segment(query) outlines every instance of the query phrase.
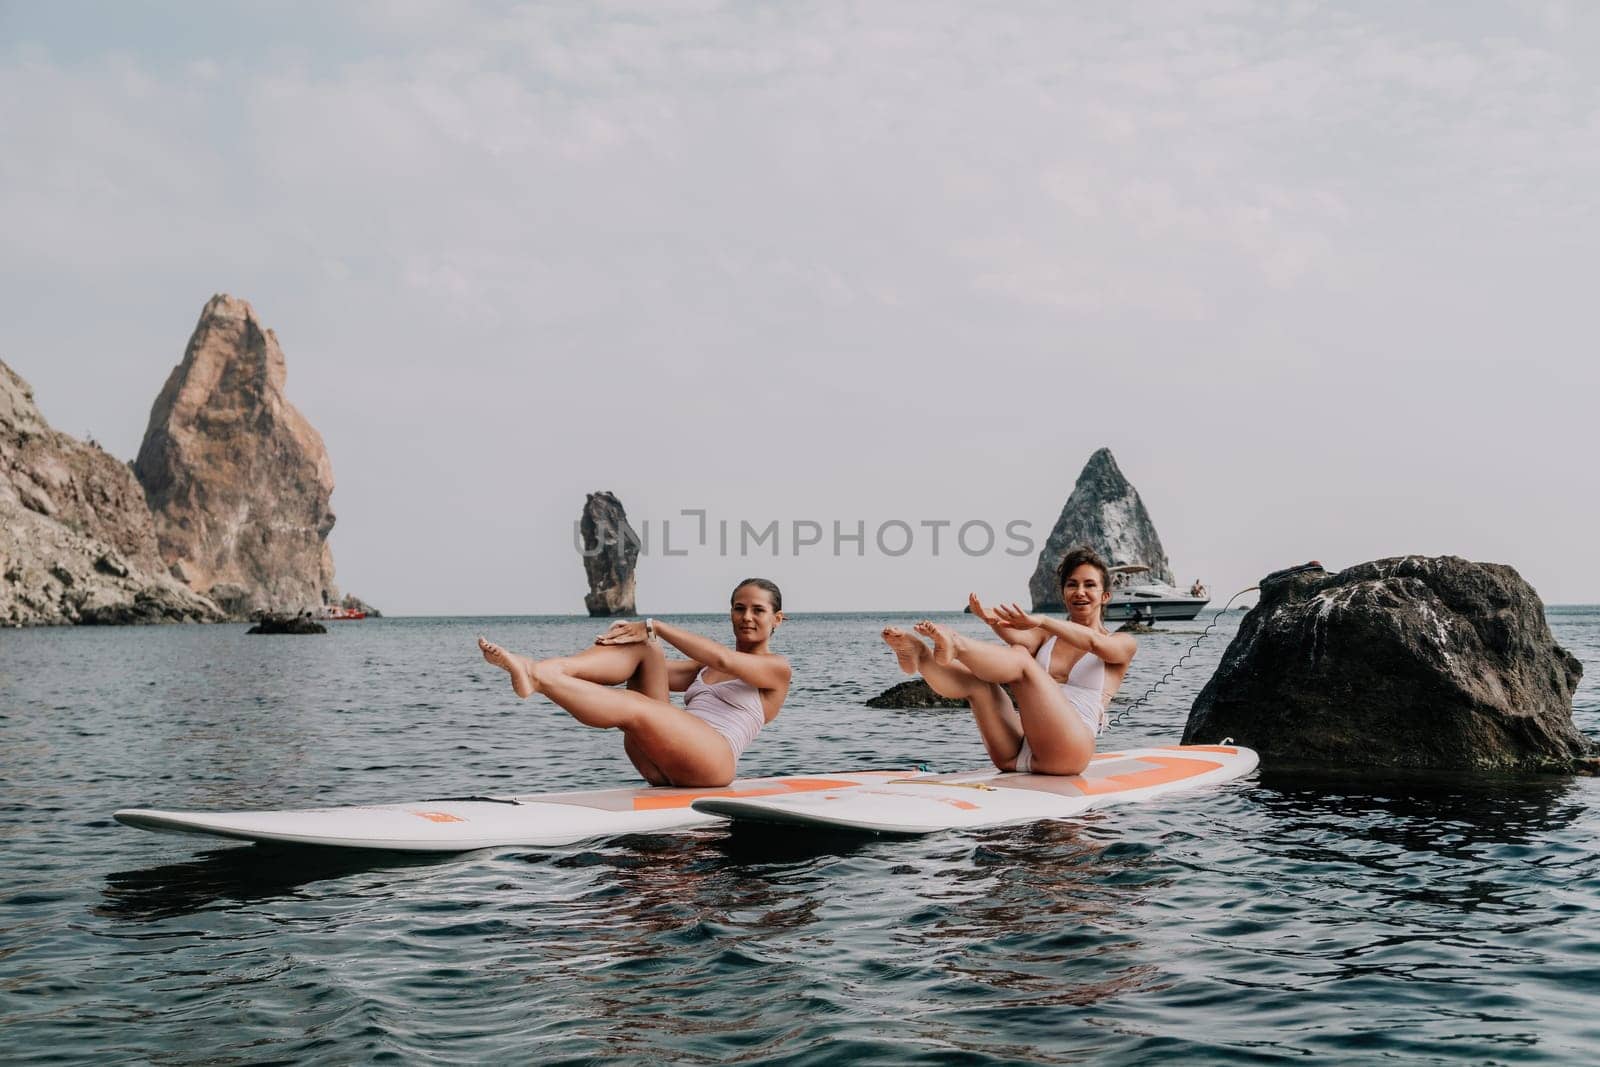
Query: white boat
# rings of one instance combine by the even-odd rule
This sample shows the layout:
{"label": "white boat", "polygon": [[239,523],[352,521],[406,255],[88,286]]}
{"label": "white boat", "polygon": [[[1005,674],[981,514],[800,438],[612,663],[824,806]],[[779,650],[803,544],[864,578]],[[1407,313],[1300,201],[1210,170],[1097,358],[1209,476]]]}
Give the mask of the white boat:
{"label": "white boat", "polygon": [[1137,564],[1111,567],[1112,596],[1103,613],[1103,619],[1109,622],[1138,621],[1148,623],[1159,621],[1182,621],[1194,619],[1209,602],[1208,592],[1198,582],[1187,593],[1175,587],[1155,580],[1138,578],[1151,570],[1147,565]]}

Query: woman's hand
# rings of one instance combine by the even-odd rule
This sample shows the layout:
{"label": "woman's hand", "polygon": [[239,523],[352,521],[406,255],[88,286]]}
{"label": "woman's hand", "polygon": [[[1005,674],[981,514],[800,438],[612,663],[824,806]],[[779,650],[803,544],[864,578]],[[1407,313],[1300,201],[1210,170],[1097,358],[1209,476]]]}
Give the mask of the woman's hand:
{"label": "woman's hand", "polygon": [[595,643],[599,645],[623,645],[645,642],[648,637],[645,623],[641,621],[617,621],[607,631],[596,638]]}
{"label": "woman's hand", "polygon": [[1016,603],[1008,605],[998,605],[993,611],[1000,625],[1010,629],[1019,630],[1028,630],[1041,627],[1045,620],[1040,616],[1031,614],[1025,611]]}
{"label": "woman's hand", "polygon": [[999,624],[999,620],[993,610],[985,608],[975,593],[969,593],[969,607],[974,615],[992,627]]}

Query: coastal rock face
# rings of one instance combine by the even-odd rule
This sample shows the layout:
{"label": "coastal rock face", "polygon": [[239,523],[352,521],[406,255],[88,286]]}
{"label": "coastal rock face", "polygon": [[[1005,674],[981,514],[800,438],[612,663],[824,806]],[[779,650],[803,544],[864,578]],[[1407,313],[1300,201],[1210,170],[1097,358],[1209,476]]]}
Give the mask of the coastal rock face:
{"label": "coastal rock face", "polygon": [[328,503],[334,486],[331,465],[320,435],[285,398],[285,358],[272,331],[264,328],[248,302],[218,294],[204,308],[181,363],[175,368],[155,402],[134,469],[153,513],[160,556],[173,575],[210,597],[236,618],[262,611],[295,613],[318,608],[335,595],[332,556],[325,539],[336,521]]}
{"label": "coastal rock face", "polygon": [[1331,575],[1317,568],[1263,580],[1260,597],[1193,706],[1182,742],[1211,744],[1229,736],[1270,760],[1392,767],[1455,769],[1569,769],[1590,747],[1572,723],[1572,697],[1583,670],[1577,659],[1554,643],[1539,597],[1511,567],[1446,557],[1405,556],[1365,563]]}
{"label": "coastal rock face", "polygon": [[98,448],[51,429],[36,406],[30,386],[0,362],[0,565],[0,623],[8,625],[209,621],[222,617],[218,607],[167,576],[158,552],[154,525],[141,490],[128,468]]}
{"label": "coastal rock face", "polygon": [[639,552],[640,540],[627,520],[623,507],[615,494],[604,491],[588,494],[580,521],[584,564],[590,591],[584,599],[589,616],[600,617],[636,614],[635,593],[635,568]]}
{"label": "coastal rock face", "polygon": [[0,463],[5,471],[0,496],[112,548],[132,566],[149,571],[164,570],[157,547],[155,527],[142,490],[127,466],[93,444],[87,444],[49,427],[35,404],[30,386],[8,367],[0,363]]}
{"label": "coastal rock face", "polygon": [[1054,573],[1068,549],[1085,544],[1099,552],[1109,565],[1145,564],[1151,568],[1150,578],[1172,585],[1173,581],[1169,563],[1151,519],[1138,494],[1119,469],[1108,448],[1098,449],[1085,465],[1039,557],[1038,564],[1029,585],[1034,611],[1060,610],[1063,606]]}

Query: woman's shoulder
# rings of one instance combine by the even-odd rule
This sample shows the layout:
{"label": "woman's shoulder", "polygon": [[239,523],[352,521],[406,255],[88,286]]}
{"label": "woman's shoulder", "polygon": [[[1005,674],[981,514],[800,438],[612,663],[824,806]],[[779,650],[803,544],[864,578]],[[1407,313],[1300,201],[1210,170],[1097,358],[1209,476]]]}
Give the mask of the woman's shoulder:
{"label": "woman's shoulder", "polygon": [[1132,634],[1107,630],[1102,626],[1098,636],[1112,648],[1116,649],[1121,656],[1118,660],[1112,662],[1125,662],[1132,659],[1138,648],[1138,641]]}

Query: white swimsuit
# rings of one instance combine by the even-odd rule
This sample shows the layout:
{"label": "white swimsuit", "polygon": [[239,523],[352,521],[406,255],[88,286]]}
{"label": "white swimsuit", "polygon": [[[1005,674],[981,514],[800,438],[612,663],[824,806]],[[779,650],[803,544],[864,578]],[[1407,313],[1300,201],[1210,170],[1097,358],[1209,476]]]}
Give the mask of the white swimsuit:
{"label": "white swimsuit", "polygon": [[[1085,652],[1074,664],[1065,683],[1060,684],[1062,692],[1095,736],[1101,733],[1105,724],[1104,695],[1105,663],[1092,652]],[[1051,658],[1057,639],[1053,634],[1043,644],[1035,656],[1048,675],[1050,668]]]}
{"label": "white swimsuit", "polygon": [[[1060,687],[1064,696],[1086,725],[1093,736],[1098,737],[1106,725],[1105,703],[1103,691],[1105,682],[1105,663],[1092,652],[1086,652],[1074,664],[1065,683],[1061,683]],[[1020,773],[1031,773],[1032,750],[1024,737],[1016,761],[1015,770]],[[1035,658],[1049,675],[1051,657],[1057,639],[1053,634],[1042,645]]]}
{"label": "white swimsuit", "polygon": [[759,732],[765,723],[765,715],[759,692],[753,685],[737,677],[712,684],[703,680],[703,667],[685,692],[685,710],[705,722],[726,740],[736,760]]}

